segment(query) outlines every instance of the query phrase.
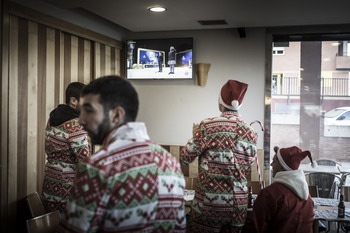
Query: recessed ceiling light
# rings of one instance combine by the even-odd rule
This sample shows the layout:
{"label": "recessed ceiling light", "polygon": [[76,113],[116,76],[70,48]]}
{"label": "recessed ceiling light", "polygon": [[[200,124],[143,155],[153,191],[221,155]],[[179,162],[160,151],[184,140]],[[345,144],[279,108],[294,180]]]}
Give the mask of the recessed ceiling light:
{"label": "recessed ceiling light", "polygon": [[153,12],[161,12],[166,11],[166,8],[162,7],[150,7],[149,10]]}

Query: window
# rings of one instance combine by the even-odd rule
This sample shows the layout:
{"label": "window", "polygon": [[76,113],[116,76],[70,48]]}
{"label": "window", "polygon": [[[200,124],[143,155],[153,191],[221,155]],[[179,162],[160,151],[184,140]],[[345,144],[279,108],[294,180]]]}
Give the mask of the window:
{"label": "window", "polygon": [[284,55],[284,48],[282,47],[274,47],[273,50],[273,55]]}
{"label": "window", "polygon": [[[309,150],[312,154],[314,160],[324,158],[330,158],[342,162],[350,162],[350,81],[349,68],[343,67],[339,69],[336,66],[336,58],[341,50],[344,54],[350,54],[348,49],[350,45],[347,40],[319,41],[290,41],[288,47],[273,47],[273,54],[282,56],[272,56],[271,99],[271,111],[270,152],[272,152],[274,146],[284,147],[297,146],[304,150]],[[305,162],[310,162],[306,158]]]}

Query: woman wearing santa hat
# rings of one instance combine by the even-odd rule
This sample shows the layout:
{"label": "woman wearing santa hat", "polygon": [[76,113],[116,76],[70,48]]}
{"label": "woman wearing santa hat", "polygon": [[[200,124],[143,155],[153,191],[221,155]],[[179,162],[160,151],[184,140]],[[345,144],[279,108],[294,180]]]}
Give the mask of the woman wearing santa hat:
{"label": "woman wearing santa hat", "polygon": [[308,185],[306,181],[304,172],[298,169],[301,162],[307,156],[310,160],[312,165],[315,166],[309,151],[303,151],[297,147],[292,147],[279,149],[275,147],[276,154],[274,156],[271,164],[272,168],[272,176],[274,177],[274,181],[271,185],[260,191],[254,203],[252,218],[257,232],[260,233],[267,232],[272,233],[289,232],[308,233],[313,232],[312,228],[314,219],[314,204],[309,194]]}
{"label": "woman wearing santa hat", "polygon": [[190,214],[190,232],[210,233],[221,232],[240,232],[246,220],[248,198],[247,197],[247,181],[246,177],[250,172],[254,157],[257,151],[256,145],[257,141],[257,134],[254,129],[244,122],[237,110],[242,106],[242,102],[248,86],[247,84],[234,80],[229,80],[222,88],[219,97],[219,108],[222,113],[217,117],[208,118],[202,121],[199,126],[195,125],[193,129],[193,136],[182,150],[180,155],[182,163],[188,164],[194,161],[197,156],[199,158],[198,175],[198,180]]}

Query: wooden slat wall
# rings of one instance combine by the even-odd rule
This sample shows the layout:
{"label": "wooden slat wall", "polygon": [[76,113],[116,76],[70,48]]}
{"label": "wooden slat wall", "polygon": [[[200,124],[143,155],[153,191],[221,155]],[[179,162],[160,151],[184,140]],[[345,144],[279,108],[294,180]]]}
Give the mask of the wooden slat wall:
{"label": "wooden slat wall", "polygon": [[98,42],[91,41],[26,19],[11,15],[9,25],[9,56],[8,89],[8,110],[1,113],[6,115],[1,118],[8,118],[8,137],[1,141],[8,140],[8,153],[0,155],[7,157],[8,163],[7,167],[2,165],[2,169],[7,169],[7,177],[1,177],[2,184],[7,183],[7,204],[5,212],[2,207],[2,213],[6,213],[9,220],[5,229],[2,224],[1,229],[19,232],[24,231],[24,221],[27,217],[22,208],[26,208],[24,200],[27,195],[38,190],[41,194],[46,157],[44,149],[44,139],[45,127],[50,113],[57,105],[65,102],[65,90],[68,84],[75,81],[86,83],[99,76],[113,74],[120,75],[121,66],[120,49]]}

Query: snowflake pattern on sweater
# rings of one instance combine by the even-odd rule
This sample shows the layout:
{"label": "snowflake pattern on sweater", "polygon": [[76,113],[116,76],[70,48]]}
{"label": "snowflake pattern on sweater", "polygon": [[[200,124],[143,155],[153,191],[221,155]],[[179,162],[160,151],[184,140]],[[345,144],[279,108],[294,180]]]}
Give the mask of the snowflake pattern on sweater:
{"label": "snowflake pattern on sweater", "polygon": [[202,121],[193,138],[189,140],[185,147],[182,150],[180,156],[183,163],[188,164],[194,161],[196,157],[199,157],[198,180],[194,199],[192,203],[191,217],[196,223],[201,222],[211,226],[227,224],[238,227],[243,226],[246,218],[247,204],[247,196],[246,177],[250,172],[252,163],[257,151],[256,145],[257,139],[257,133],[241,119],[239,114],[234,112],[229,111],[222,113],[220,117],[209,118]]}
{"label": "snowflake pattern on sweater", "polygon": [[77,171],[77,178],[72,193],[72,198],[63,215],[60,227],[60,232],[185,232],[186,222],[184,214],[184,193],[185,181],[177,159],[156,143],[150,141],[143,123],[129,123],[110,133],[101,150],[89,158],[86,163],[81,163]]}

